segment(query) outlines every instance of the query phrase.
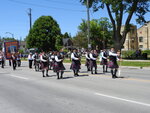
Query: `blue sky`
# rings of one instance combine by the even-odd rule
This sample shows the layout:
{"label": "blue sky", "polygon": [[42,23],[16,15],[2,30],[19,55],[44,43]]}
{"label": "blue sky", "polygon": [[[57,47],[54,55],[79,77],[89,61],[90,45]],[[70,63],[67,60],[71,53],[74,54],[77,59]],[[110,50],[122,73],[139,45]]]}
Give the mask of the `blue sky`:
{"label": "blue sky", "polygon": [[[49,15],[53,17],[56,20],[60,27],[62,33],[68,32],[71,33],[72,36],[75,36],[78,30],[78,27],[79,25],[82,21],[82,19],[87,19],[86,12],[86,7],[82,5],[81,6],[80,0],[0,0],[1,4],[0,11],[0,36],[3,37],[11,37],[11,34],[5,32],[9,32],[13,34],[16,39],[20,39],[20,38],[24,39],[28,34],[29,28],[29,17],[27,13],[29,8],[32,8],[32,23],[41,16],[45,15],[45,16]],[[98,19],[101,17],[108,17],[107,11],[104,9],[105,10],[101,10],[95,13],[92,12],[92,10],[91,8],[90,17],[92,19]],[[146,19],[146,20],[150,20],[150,13],[149,13],[145,15]],[[135,16],[134,15],[130,23],[136,24],[135,20]],[[136,25],[139,27],[140,27],[140,25]]]}

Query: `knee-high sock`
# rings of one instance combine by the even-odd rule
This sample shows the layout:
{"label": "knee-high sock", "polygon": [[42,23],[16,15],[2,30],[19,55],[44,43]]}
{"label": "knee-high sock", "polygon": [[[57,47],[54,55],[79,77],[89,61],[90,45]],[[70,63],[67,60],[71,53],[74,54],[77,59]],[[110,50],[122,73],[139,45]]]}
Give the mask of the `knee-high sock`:
{"label": "knee-high sock", "polygon": [[45,70],[42,70],[42,73],[44,77],[44,74]]}
{"label": "knee-high sock", "polygon": [[46,71],[46,75],[48,75],[48,68]]}
{"label": "knee-high sock", "polygon": [[61,78],[63,78],[63,75],[64,71],[61,71]]}
{"label": "knee-high sock", "polygon": [[59,79],[59,72],[57,72],[57,79]]}

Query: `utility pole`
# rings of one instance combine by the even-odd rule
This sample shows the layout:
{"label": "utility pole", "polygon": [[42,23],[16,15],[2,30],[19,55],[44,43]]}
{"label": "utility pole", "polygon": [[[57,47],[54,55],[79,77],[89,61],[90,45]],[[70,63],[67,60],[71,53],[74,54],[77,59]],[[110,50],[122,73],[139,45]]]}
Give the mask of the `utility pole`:
{"label": "utility pole", "polygon": [[88,44],[88,48],[90,49],[91,48],[90,39],[90,21],[89,8],[89,0],[87,0],[87,32]]}
{"label": "utility pole", "polygon": [[31,31],[32,23],[32,10],[33,9],[29,8],[28,17],[29,15],[30,25],[30,29]]}

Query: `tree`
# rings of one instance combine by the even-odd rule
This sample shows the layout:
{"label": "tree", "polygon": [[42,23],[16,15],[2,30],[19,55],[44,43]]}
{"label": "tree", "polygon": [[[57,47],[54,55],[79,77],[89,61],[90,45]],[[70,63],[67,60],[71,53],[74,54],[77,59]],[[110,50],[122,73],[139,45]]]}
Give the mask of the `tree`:
{"label": "tree", "polygon": [[69,32],[65,32],[63,36],[63,38],[71,38],[70,34],[67,33]]}
{"label": "tree", "polygon": [[73,45],[80,48],[87,48],[87,43],[88,43],[87,39],[84,34],[83,32],[78,32],[77,34],[73,39]]}
{"label": "tree", "polygon": [[[96,48],[98,45],[99,50],[100,49],[106,48],[109,44],[110,46],[111,34],[112,33],[111,30],[112,26],[110,22],[109,23],[108,18],[103,18],[99,19],[94,19],[90,21],[90,42],[92,46],[92,48]],[[85,38],[87,35],[87,22],[86,20],[82,20],[82,23],[80,24],[78,28],[79,28],[80,32],[82,32],[84,35]]]}
{"label": "tree", "polygon": [[[106,7],[112,24],[113,26],[113,34],[114,46],[116,50],[118,50],[122,48],[126,38],[127,33],[130,31],[130,22],[132,18],[133,14],[135,14],[138,18],[137,17],[136,21],[141,24],[145,22],[146,22],[144,16],[146,13],[150,11],[148,8],[149,8],[149,0],[90,0],[90,7],[93,7],[94,11],[98,11],[101,7],[102,8]],[[123,17],[126,13],[127,15],[127,17],[125,21],[125,27],[122,33],[121,34],[121,29]],[[86,3],[87,0],[79,0],[83,3]]]}
{"label": "tree", "polygon": [[50,16],[42,16],[36,20],[27,37],[27,47],[30,48],[37,48],[41,50],[47,51],[51,50],[55,50],[56,48],[56,41],[57,39],[61,34],[59,26],[55,20]]}

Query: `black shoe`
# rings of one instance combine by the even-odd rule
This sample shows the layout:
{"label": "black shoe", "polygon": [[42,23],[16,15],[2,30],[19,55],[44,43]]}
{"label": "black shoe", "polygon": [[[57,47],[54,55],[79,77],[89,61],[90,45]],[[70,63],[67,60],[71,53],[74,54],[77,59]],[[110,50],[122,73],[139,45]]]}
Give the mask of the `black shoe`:
{"label": "black shoe", "polygon": [[97,72],[94,73],[97,74]]}
{"label": "black shoe", "polygon": [[45,77],[44,74],[43,77]]}
{"label": "black shoe", "polygon": [[79,76],[79,74],[76,74],[76,76]]}
{"label": "black shoe", "polygon": [[90,73],[93,74],[93,72]]}
{"label": "black shoe", "polygon": [[46,74],[47,77],[50,77],[48,76],[50,75]]}

